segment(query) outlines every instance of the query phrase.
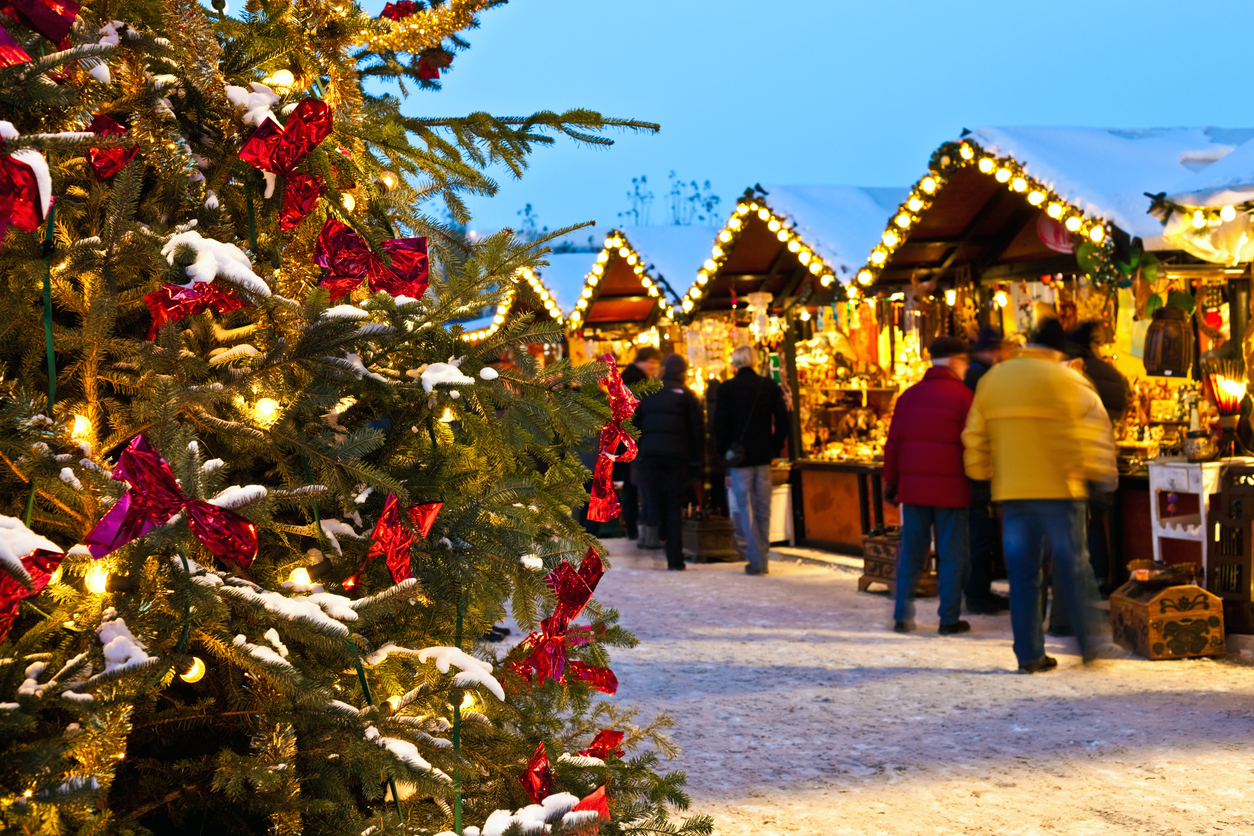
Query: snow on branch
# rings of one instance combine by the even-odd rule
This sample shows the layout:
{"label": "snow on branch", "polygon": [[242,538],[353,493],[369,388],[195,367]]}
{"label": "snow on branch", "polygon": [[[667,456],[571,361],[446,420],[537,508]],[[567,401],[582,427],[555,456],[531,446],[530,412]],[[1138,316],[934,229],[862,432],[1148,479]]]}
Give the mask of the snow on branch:
{"label": "snow on branch", "polygon": [[353,604],[359,604],[345,597],[329,593],[316,593],[306,596],[288,597],[233,578],[231,583],[221,587],[221,595],[259,607],[290,621],[302,622],[323,632],[345,638],[349,636],[349,628],[342,622],[351,622],[359,619]]}
{"label": "snow on branch", "polygon": [[267,496],[267,490],[264,486],[254,485],[242,486],[235,485],[226,488],[207,501],[211,505],[224,508],[233,509],[240,508],[261,500]]}
{"label": "snow on branch", "polygon": [[388,751],[411,770],[429,773],[445,783],[451,783],[449,777],[442,771],[434,767],[420,755],[415,744],[407,740],[382,736],[376,727],[372,726],[366,729],[365,738]]}
{"label": "snow on branch", "polygon": [[103,647],[105,662],[104,675],[132,670],[155,659],[147,654],[147,647],[137,640],[123,620],[111,606],[102,613],[102,622],[97,632]]}
{"label": "snow on branch", "polygon": [[203,237],[193,229],[172,235],[161,249],[169,264],[173,265],[178,248],[185,245],[195,253],[195,261],[185,269],[188,277],[194,282],[210,282],[219,276],[255,295],[265,297],[270,296],[270,290],[267,284],[253,272],[251,263],[247,256],[235,245]]}
{"label": "snow on branch", "polygon": [[420,376],[424,390],[428,393],[432,393],[436,385],[471,385],[475,383],[474,379],[461,372],[459,367],[461,359],[450,358],[447,363],[439,362],[430,364],[422,371]]}

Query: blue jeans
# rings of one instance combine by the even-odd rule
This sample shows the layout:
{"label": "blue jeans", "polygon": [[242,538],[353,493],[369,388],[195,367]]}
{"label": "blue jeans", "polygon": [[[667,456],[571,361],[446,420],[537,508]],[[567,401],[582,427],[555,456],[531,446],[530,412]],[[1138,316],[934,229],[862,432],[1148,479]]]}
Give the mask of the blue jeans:
{"label": "blue jeans", "polygon": [[1021,666],[1037,661],[1045,655],[1044,636],[1040,603],[1043,561],[1047,545],[1052,559],[1055,589],[1061,600],[1055,600],[1054,607],[1065,607],[1082,654],[1090,648],[1089,603],[1096,599],[1096,586],[1088,557],[1086,538],[1086,502],[1082,500],[1015,500],[1003,502],[1003,546],[1010,588],[1010,602],[1015,654]]}
{"label": "blue jeans", "polygon": [[753,467],[734,467],[728,469],[732,491],[735,498],[736,510],[733,519],[737,549],[746,556],[751,567],[764,573],[768,571],[770,522],[772,487],[771,466],[767,464]]}
{"label": "blue jeans", "polygon": [[968,509],[902,504],[901,547],[898,560],[894,617],[895,621],[910,622],[914,617],[913,595],[930,549],[934,528],[938,547],[939,614],[941,624],[957,623],[961,614],[962,596],[970,565],[968,526]]}

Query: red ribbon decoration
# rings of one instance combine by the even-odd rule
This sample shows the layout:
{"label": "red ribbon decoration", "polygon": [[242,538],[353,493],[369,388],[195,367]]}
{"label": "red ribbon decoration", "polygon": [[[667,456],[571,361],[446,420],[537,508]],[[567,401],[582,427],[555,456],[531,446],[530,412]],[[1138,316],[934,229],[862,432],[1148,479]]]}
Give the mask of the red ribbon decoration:
{"label": "red ribbon decoration", "polygon": [[316,242],[313,263],[328,270],[328,275],[323,278],[321,285],[329,290],[333,301],[343,298],[367,279],[372,292],[383,291],[394,297],[403,295],[417,299],[422,297],[428,286],[428,266],[427,239],[423,237],[385,240],[382,246],[392,259],[392,266],[388,268],[359,235],[342,222],[328,217]]}
{"label": "red ribbon decoration", "polygon": [[[413,533],[401,519],[399,500],[395,495],[389,494],[382,512],[372,533],[373,541],[363,566],[353,575],[342,582],[346,589],[351,589],[357,586],[364,571],[380,556],[384,555],[395,584],[413,577],[410,550],[414,538]],[[410,522],[424,539],[429,533],[443,504],[443,502],[412,505],[407,512]]]}
{"label": "red ribbon decoration", "polygon": [[28,62],[32,60],[29,54],[25,52],[6,30],[0,27],[0,67],[6,67]]}
{"label": "red ribbon decoration", "polygon": [[147,338],[151,342],[167,322],[174,321],[212,309],[221,314],[242,308],[245,304],[231,291],[214,282],[194,282],[189,286],[163,284],[160,290],[144,295],[144,300],[148,307],[153,319]]}
{"label": "red ribbon decoration", "polygon": [[[587,512],[587,520],[605,522],[620,516],[621,507],[613,489],[612,469],[615,462],[630,462],[636,457],[637,445],[623,427],[623,422],[632,416],[639,403],[622,380],[613,356],[607,353],[598,359],[606,364],[608,371],[606,382],[611,413],[611,419],[602,430],[597,461],[594,469],[592,489]],[[621,454],[616,454],[620,442],[626,445],[626,450]]]}
{"label": "red ribbon decoration", "polygon": [[520,782],[533,804],[539,804],[551,794],[553,780],[553,776],[550,764],[543,741],[541,741],[530,759],[524,772],[520,777]]}
{"label": "red ribbon decoration", "polygon": [[603,760],[612,757],[622,758],[625,753],[619,746],[625,737],[625,732],[616,730],[602,729],[596,736],[588,748],[581,750],[576,754],[583,756],[598,758]]}
{"label": "red ribbon decoration", "polygon": [[295,174],[295,168],[332,132],[332,111],[326,103],[314,98],[307,98],[298,104],[284,127],[269,117],[262,122],[240,149],[239,157],[262,171],[284,175],[287,180],[280,216],[280,228],[284,230],[293,228],[311,211],[321,192],[323,178],[312,174]]}
{"label": "red ribbon decoration", "polygon": [[37,179],[31,166],[11,156],[0,157],[0,237],[4,234],[10,224],[25,232],[34,232],[44,221],[44,213]]}
{"label": "red ribbon decoration", "polygon": [[411,0],[397,0],[397,2],[388,2],[384,8],[380,15],[380,19],[389,19],[398,22],[414,14],[419,10],[417,4]]}
{"label": "red ribbon decoration", "polygon": [[[109,147],[107,148],[90,148],[87,152],[87,158],[97,177],[103,180],[111,179],[136,156],[139,148]],[[125,136],[130,132],[123,126],[105,114],[97,113],[87,129],[98,136]]]}
{"label": "red ribbon decoration", "polygon": [[[598,814],[597,821],[608,821],[610,817],[606,787],[603,785],[586,797],[573,807],[570,812],[594,811]],[[597,836],[600,832],[600,827],[598,826],[593,829],[580,832],[592,836]]]}
{"label": "red ribbon decoration", "polygon": [[[546,582],[559,600],[552,615],[541,622],[541,631],[530,635],[519,644],[518,648],[531,650],[525,659],[508,663],[508,667],[530,683],[534,680],[542,686],[546,678],[563,681],[568,670],[578,679],[590,682],[593,686],[610,694],[616,692],[617,680],[609,669],[567,660],[566,650],[568,646],[587,643],[592,639],[593,628],[569,628],[569,622],[578,616],[591,598],[604,572],[603,562],[595,549],[589,548],[577,570],[565,561],[546,577]],[[576,634],[574,638],[568,636],[572,632]]]}
{"label": "red ribbon decoration", "polygon": [[69,48],[65,41],[82,6],[74,0],[3,0],[0,4],[0,12],[58,45],[62,49]]}
{"label": "red ribbon decoration", "polygon": [[35,549],[20,559],[32,581],[32,588],[28,589],[6,572],[0,571],[0,641],[4,641],[8,636],[18,615],[21,601],[37,594],[44,589],[64,558],[64,554],[43,549]]}
{"label": "red ribbon decoration", "polygon": [[177,513],[186,512],[190,529],[212,554],[221,561],[234,563],[244,568],[250,566],[257,553],[257,531],[253,523],[233,512],[199,500],[190,500],[184,495],[167,462],[140,436],[135,437],[122,452],[112,474],[114,480],[128,482],[130,488],[87,536],[84,541],[95,558],[100,558],[141,537],[155,527],[166,524]]}
{"label": "red ribbon decoration", "polygon": [[431,49],[425,50],[419,57],[417,70],[420,79],[427,81],[433,81],[439,78],[442,70],[450,66],[454,55],[441,47]]}

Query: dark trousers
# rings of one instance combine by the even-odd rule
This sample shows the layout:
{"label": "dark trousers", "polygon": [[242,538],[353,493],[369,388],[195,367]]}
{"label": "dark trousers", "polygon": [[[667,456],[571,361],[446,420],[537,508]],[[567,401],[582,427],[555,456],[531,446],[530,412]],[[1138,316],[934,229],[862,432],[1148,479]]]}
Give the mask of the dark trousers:
{"label": "dark trousers", "polygon": [[972,503],[970,507],[968,520],[970,555],[970,569],[964,592],[967,603],[979,605],[990,598],[999,535],[998,524],[991,500],[991,483],[987,481],[973,481],[972,486]]}
{"label": "dark trousers", "polygon": [[1114,499],[1110,493],[1095,492],[1091,495],[1088,505],[1088,529],[1087,538],[1090,562],[1100,590],[1106,588],[1110,578],[1110,554],[1108,536],[1108,528]]}
{"label": "dark trousers", "polygon": [[677,567],[685,564],[682,549],[683,507],[687,482],[687,462],[671,460],[654,460],[646,463],[641,469],[644,475],[645,511],[649,516],[640,518],[643,523],[658,526],[666,535],[665,550],[668,566]]}
{"label": "dark trousers", "polygon": [[636,485],[628,479],[623,484],[620,493],[621,514],[626,536],[630,539],[638,539],[638,522],[640,518],[640,491]]}

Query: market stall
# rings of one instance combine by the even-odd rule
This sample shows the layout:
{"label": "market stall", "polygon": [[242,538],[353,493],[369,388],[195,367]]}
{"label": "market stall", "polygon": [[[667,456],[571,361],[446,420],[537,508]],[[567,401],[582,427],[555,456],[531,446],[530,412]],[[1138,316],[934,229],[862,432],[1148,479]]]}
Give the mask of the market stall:
{"label": "market stall", "polygon": [[[877,241],[884,223],[906,194],[904,189],[833,186],[768,186],[746,191],[718,235],[710,254],[681,302],[688,319],[685,336],[694,388],[716,398],[716,384],[730,376],[729,353],[740,344],[758,347],[765,371],[782,384],[793,407],[792,443],[777,468],[771,539],[794,539],[808,544],[858,551],[865,533],[896,522],[896,509],[883,503],[878,474],[862,442],[883,431],[882,417],[892,407],[892,363],[880,365],[880,331],[870,325],[876,309],[855,291],[851,303],[848,291],[862,256]],[[829,442],[849,454],[822,458]],[[890,335],[882,350],[885,357],[895,354]],[[895,349],[903,368],[907,365],[904,345]]]}
{"label": "market stall", "polygon": [[[513,321],[517,315],[531,314],[534,321],[552,321],[560,325],[564,323],[564,315],[560,298],[549,287],[542,276],[545,270],[536,271],[529,268],[522,268],[515,275],[504,297],[494,308],[486,309],[476,318],[459,322],[469,339],[476,342],[494,335],[506,321]],[[528,344],[527,351],[545,364],[561,358],[564,352],[560,340]]]}
{"label": "market stall", "polygon": [[[1145,193],[1174,193],[1176,184],[1190,181],[1254,132],[1204,129],[1120,131],[1080,128],[982,128],[941,146],[932,156],[931,165],[892,217],[855,278],[866,294],[882,299],[901,298],[918,346],[940,333],[973,336],[980,325],[993,325],[1019,343],[1042,317],[1057,317],[1069,331],[1081,322],[1094,323],[1095,353],[1115,366],[1127,381],[1127,409],[1115,418],[1123,475],[1111,540],[1112,564],[1118,571],[1128,555],[1148,554],[1151,546],[1151,501],[1168,502],[1150,490],[1145,462],[1161,454],[1184,452],[1190,429],[1203,428],[1216,417],[1213,399],[1199,381],[1217,368],[1208,353],[1221,348],[1230,334],[1244,332],[1249,294],[1245,268],[1207,262],[1147,212],[1151,203]],[[1176,540],[1163,553],[1168,561],[1197,560],[1198,545]],[[1211,211],[1217,224],[1236,220],[1220,207]],[[1172,513],[1186,515],[1187,496]]]}

